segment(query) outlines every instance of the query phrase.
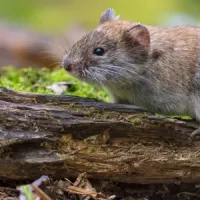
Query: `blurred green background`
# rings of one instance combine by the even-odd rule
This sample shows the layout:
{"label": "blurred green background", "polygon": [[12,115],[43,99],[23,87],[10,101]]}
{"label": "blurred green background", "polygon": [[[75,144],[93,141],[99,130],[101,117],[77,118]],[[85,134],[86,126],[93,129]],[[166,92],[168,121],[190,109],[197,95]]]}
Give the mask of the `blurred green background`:
{"label": "blurred green background", "polygon": [[[61,33],[65,33],[70,26],[77,25],[90,30],[94,28],[97,24],[100,16],[103,11],[108,8],[114,8],[117,14],[123,19],[152,25],[163,26],[169,26],[185,24],[190,25],[199,25],[200,19],[200,0],[111,0],[25,0],[0,0],[0,23],[7,24],[16,24],[29,29],[41,32],[41,35],[48,35],[57,36]],[[57,66],[58,60],[50,60],[48,63],[43,61],[51,57],[58,57],[60,62],[64,54],[57,53],[57,46],[64,46],[63,49],[66,50],[66,46],[76,41],[75,40],[84,33],[77,29],[66,37],[67,45],[58,42],[53,46],[44,46],[44,44],[49,44],[54,43],[53,37],[49,39],[46,37],[38,37],[33,34],[26,32],[22,29],[21,33],[14,29],[9,29],[6,33],[3,26],[0,30],[0,59],[1,66],[5,66],[9,65],[14,66],[23,67],[31,66],[32,68],[18,70],[13,68],[6,68],[6,70],[0,78],[0,85],[18,90],[43,93],[54,93],[45,87],[57,82],[66,81],[75,83],[76,87],[76,91],[71,91],[67,90],[66,93],[74,95],[91,97],[108,101],[110,100],[107,93],[100,89],[81,82],[75,79],[65,72],[63,68],[58,68],[53,72],[48,69],[39,70],[33,68],[34,66],[45,67],[50,67],[54,62]],[[80,35],[75,34],[80,31]],[[53,55],[47,53],[53,52]],[[47,52],[46,56],[43,52]]]}
{"label": "blurred green background", "polygon": [[200,0],[100,0],[102,1],[94,0],[0,0],[0,19],[9,22],[15,22],[27,25],[32,28],[44,32],[57,32],[62,31],[69,25],[75,23],[82,23],[89,29],[93,28],[96,24],[100,15],[105,9],[110,7],[114,8],[121,17],[122,18],[143,23],[168,26],[181,23],[198,24],[200,20]]}

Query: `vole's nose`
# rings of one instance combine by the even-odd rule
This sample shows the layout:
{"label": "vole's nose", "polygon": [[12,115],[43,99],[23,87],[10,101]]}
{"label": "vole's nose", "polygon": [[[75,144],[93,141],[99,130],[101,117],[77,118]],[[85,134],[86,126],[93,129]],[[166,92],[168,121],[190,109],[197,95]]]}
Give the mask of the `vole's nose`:
{"label": "vole's nose", "polygon": [[71,72],[73,69],[73,65],[70,59],[64,59],[63,64],[64,69],[67,71]]}

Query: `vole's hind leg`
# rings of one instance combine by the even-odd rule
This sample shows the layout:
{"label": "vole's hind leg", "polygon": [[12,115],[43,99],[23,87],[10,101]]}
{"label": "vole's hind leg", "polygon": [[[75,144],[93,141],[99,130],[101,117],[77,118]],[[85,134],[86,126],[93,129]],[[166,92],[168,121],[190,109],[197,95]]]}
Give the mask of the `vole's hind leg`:
{"label": "vole's hind leg", "polygon": [[195,110],[194,111],[196,120],[199,125],[199,126],[196,130],[192,132],[190,136],[192,139],[197,139],[195,138],[200,137],[200,102],[199,104],[200,100],[199,102],[200,99],[198,98],[193,98],[195,99],[194,103],[195,101],[195,108],[194,106]]}
{"label": "vole's hind leg", "polygon": [[194,139],[198,137],[200,137],[200,126],[199,128],[192,132],[190,136],[193,140]]}

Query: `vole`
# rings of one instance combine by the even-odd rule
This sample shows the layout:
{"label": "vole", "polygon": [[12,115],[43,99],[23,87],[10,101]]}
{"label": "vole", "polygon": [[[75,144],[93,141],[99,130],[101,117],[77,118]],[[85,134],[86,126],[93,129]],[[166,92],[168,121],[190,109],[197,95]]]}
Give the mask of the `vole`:
{"label": "vole", "polygon": [[[134,104],[155,113],[171,115],[188,115],[200,122],[200,28],[187,26],[179,26],[167,28],[155,27],[138,23],[134,23],[126,20],[121,20],[115,13],[114,9],[107,9],[101,16],[97,27],[77,42],[63,59],[63,67],[70,73],[81,80],[89,83],[102,85],[107,89],[115,103],[119,103]],[[200,132],[199,128],[190,136],[194,136]]]}

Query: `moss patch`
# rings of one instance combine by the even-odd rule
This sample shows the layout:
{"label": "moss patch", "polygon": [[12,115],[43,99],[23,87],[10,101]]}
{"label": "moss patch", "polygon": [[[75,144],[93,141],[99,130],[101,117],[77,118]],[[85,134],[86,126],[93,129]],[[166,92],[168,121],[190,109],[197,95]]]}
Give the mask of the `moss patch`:
{"label": "moss patch", "polygon": [[56,68],[56,69],[52,71],[46,68],[39,69],[30,67],[22,69],[16,69],[12,67],[6,67],[1,69],[0,74],[1,74],[0,85],[1,86],[9,88],[20,91],[28,92],[32,92],[46,94],[53,94],[54,92],[46,88],[48,86],[54,84],[52,83],[60,82],[64,81],[73,83],[75,87],[71,90],[67,90],[64,94],[68,94],[83,97],[96,98],[94,99],[102,100],[108,102],[110,100],[108,95],[102,88],[95,86],[90,85],[86,83],[80,81],[66,73],[63,68]]}

